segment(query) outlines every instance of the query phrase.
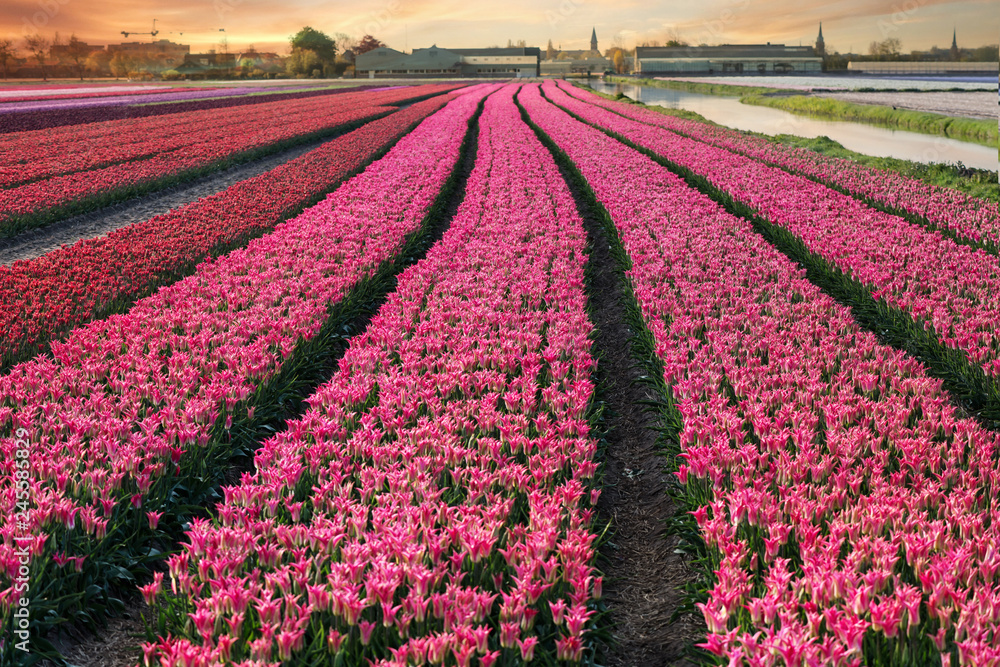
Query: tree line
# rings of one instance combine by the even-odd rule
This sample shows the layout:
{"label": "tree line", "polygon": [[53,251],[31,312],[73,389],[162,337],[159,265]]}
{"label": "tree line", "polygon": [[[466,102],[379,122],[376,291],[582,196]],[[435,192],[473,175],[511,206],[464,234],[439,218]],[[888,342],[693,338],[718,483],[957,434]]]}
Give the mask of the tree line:
{"label": "tree line", "polygon": [[[114,50],[94,47],[81,40],[74,34],[64,43],[57,32],[51,39],[39,33],[27,35],[19,42],[8,38],[0,39],[0,72],[5,80],[20,67],[31,67],[40,73],[42,79],[47,80],[50,75],[78,77],[81,81],[86,75],[125,77],[179,74],[172,69],[177,65],[169,56],[151,49]],[[333,37],[308,25],[289,37],[290,53],[266,71],[261,70],[255,58],[256,52],[252,44],[244,53],[241,61],[225,56],[227,75],[248,78],[267,74],[300,77],[325,77],[342,76],[352,65],[355,56],[386,45],[369,33],[358,39],[339,32]]]}

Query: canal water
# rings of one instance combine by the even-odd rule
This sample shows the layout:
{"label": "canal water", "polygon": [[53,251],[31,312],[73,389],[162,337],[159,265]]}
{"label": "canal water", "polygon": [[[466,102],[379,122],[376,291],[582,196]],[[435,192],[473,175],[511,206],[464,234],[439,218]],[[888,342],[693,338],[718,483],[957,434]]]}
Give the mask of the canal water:
{"label": "canal water", "polygon": [[630,98],[648,104],[693,111],[716,123],[736,129],[763,133],[771,135],[788,134],[810,138],[826,136],[853,151],[870,155],[903,159],[927,163],[961,163],[965,166],[998,171],[998,151],[994,148],[946,138],[900,130],[894,130],[848,121],[828,121],[794,114],[778,109],[743,104],[735,97],[717,96],[629,84],[612,84],[593,80],[590,84],[595,90],[610,94],[623,93]]}

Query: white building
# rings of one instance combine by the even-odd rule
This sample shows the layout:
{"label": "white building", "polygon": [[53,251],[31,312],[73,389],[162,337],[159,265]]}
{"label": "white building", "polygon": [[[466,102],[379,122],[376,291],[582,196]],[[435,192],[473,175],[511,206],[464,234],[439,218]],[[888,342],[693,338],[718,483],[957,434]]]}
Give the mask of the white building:
{"label": "white building", "polygon": [[539,75],[540,49],[533,47],[478,49],[443,49],[435,45],[429,48],[414,50],[410,55],[386,47],[373,50],[355,57],[355,76],[362,78],[432,77],[534,77]]}
{"label": "white building", "polygon": [[848,66],[848,72],[875,75],[951,75],[960,74],[969,75],[974,74],[997,75],[1000,70],[1000,63],[994,62],[956,62],[884,61],[849,61]]}
{"label": "white building", "polygon": [[636,47],[636,74],[647,76],[681,74],[756,74],[822,72],[822,59],[811,46],[788,46],[768,43],[763,45],[734,45],[666,47]]}

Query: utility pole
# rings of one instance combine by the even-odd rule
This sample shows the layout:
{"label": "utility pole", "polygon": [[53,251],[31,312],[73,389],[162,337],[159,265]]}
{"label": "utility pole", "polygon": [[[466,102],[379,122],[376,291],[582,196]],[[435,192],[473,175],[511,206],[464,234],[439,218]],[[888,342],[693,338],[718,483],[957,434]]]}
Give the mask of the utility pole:
{"label": "utility pole", "polygon": [[218,30],[224,34],[220,43],[223,48],[223,55],[226,66],[227,77],[230,78],[232,77],[232,73],[230,63],[228,59],[228,36],[224,27]]}

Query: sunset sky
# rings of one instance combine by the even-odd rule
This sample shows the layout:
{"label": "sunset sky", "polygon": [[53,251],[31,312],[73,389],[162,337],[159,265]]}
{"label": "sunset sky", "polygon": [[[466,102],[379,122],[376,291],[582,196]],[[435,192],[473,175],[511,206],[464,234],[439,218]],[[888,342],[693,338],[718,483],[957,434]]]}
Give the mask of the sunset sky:
{"label": "sunset sky", "polygon": [[[843,52],[866,52],[869,42],[895,36],[901,40],[904,51],[950,46],[953,25],[957,30],[960,45],[971,47],[998,43],[1000,17],[995,0],[719,0],[656,2],[633,0],[507,0],[501,3],[471,3],[466,0],[378,0],[368,3],[319,0],[3,0],[0,4],[0,36],[14,39],[19,45],[25,32],[40,32],[49,37],[57,30],[65,39],[71,32],[90,44],[125,42],[120,31],[150,31],[153,18],[158,19],[159,37],[191,45],[194,52],[218,46],[220,35],[227,34],[229,51],[238,51],[253,43],[257,49],[287,53],[288,36],[306,24],[332,35],[343,32],[357,37],[370,32],[399,50],[431,46],[467,47],[505,45],[508,39],[524,39],[530,45],[544,47],[549,39],[566,49],[588,48],[591,28],[596,27],[602,51],[619,35],[628,48],[638,41],[679,37],[693,44],[752,43],[812,44],[821,20],[827,45]],[[128,41],[147,41],[150,36],[133,36]]]}

